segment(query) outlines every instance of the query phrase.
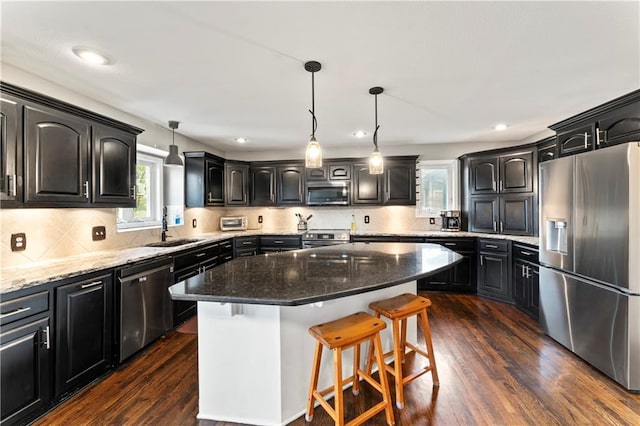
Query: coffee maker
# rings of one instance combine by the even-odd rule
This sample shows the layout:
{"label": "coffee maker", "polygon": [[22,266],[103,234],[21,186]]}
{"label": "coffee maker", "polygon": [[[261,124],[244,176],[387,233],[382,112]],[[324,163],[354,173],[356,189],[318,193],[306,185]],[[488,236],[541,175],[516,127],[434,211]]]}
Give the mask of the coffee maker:
{"label": "coffee maker", "polygon": [[441,231],[450,231],[454,232],[456,231],[460,231],[461,227],[461,216],[459,210],[449,210],[445,211],[441,211],[440,215],[442,219],[442,226]]}

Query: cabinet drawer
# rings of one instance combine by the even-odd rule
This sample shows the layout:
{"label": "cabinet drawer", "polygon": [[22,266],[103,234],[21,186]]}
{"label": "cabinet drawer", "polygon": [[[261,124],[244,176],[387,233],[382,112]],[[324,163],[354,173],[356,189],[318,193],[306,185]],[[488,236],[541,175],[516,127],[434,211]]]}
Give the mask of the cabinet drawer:
{"label": "cabinet drawer", "polygon": [[489,251],[508,252],[509,248],[509,241],[503,240],[485,240],[481,239],[479,242],[479,247],[480,251],[484,251],[489,250]]}
{"label": "cabinet drawer", "polygon": [[258,241],[258,237],[238,237],[234,239],[234,246],[236,249],[253,248],[257,247]]}
{"label": "cabinet drawer", "polygon": [[448,248],[455,251],[462,250],[473,250],[474,246],[474,239],[463,238],[457,239],[437,239],[427,238],[424,242],[430,243],[439,244]]}
{"label": "cabinet drawer", "polygon": [[260,246],[278,247],[301,248],[301,241],[300,237],[294,236],[261,236],[260,239]]}
{"label": "cabinet drawer", "polygon": [[21,297],[0,303],[0,325],[4,325],[49,310],[49,291],[43,291],[30,295]]}
{"label": "cabinet drawer", "polygon": [[220,255],[234,251],[233,250],[233,240],[226,240],[219,243],[219,251]]}
{"label": "cabinet drawer", "polygon": [[178,255],[174,259],[174,269],[178,271],[191,266],[196,265],[209,259],[218,256],[219,248],[218,244],[214,244],[191,250],[186,253]]}
{"label": "cabinet drawer", "polygon": [[539,252],[537,248],[534,248],[529,246],[516,244],[514,242],[512,252],[513,256],[518,258],[525,259],[529,261],[537,263],[538,261],[538,256]]}

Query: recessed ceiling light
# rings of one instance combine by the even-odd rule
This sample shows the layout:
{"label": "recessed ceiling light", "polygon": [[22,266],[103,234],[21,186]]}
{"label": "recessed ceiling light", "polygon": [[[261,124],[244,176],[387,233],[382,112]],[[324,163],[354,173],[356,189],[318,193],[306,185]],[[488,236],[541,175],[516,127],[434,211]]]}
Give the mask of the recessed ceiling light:
{"label": "recessed ceiling light", "polygon": [[366,136],[367,134],[367,132],[360,130],[357,131],[352,134],[357,138],[362,138]]}
{"label": "recessed ceiling light", "polygon": [[499,123],[501,124],[496,124],[494,128],[497,131],[503,131],[507,129],[508,127],[508,125],[503,123]]}
{"label": "recessed ceiling light", "polygon": [[234,141],[240,144],[244,144],[244,143],[248,142],[248,139],[243,137],[238,137],[234,139]]}
{"label": "recessed ceiling light", "polygon": [[85,61],[91,64],[96,65],[108,65],[112,63],[111,59],[106,55],[94,49],[85,47],[73,47],[72,50],[75,55]]}

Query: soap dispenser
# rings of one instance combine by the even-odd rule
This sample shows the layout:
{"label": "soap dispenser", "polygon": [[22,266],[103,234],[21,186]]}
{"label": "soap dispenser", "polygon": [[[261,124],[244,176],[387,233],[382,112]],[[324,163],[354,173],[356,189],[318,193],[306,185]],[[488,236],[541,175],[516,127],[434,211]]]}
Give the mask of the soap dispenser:
{"label": "soap dispenser", "polygon": [[353,214],[352,213],[351,230],[351,231],[355,231],[356,230],[356,226],[355,215]]}

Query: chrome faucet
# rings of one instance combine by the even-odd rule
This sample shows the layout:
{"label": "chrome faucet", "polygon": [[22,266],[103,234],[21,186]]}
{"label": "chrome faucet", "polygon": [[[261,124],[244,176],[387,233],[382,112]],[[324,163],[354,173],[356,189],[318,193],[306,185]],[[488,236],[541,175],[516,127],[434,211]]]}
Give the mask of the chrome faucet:
{"label": "chrome faucet", "polygon": [[168,229],[167,216],[167,208],[166,205],[163,209],[162,225],[161,240],[162,242],[166,241],[167,237],[171,237],[172,236],[167,234]]}

